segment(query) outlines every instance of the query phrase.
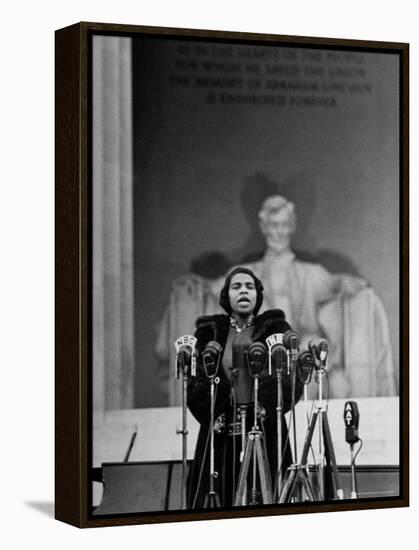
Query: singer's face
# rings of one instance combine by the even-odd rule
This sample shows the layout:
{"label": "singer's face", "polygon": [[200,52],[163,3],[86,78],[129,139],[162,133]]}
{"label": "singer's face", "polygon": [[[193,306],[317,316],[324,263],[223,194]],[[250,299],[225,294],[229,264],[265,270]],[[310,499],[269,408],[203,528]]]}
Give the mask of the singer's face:
{"label": "singer's face", "polygon": [[256,305],[257,293],[253,277],[245,273],[236,273],[230,281],[229,292],[229,301],[233,312],[241,316],[251,315]]}
{"label": "singer's face", "polygon": [[261,223],[261,229],[266,239],[268,247],[269,248],[277,252],[281,252],[290,247],[291,237],[294,231],[294,223],[292,218],[286,209],[282,209],[278,211],[270,214],[266,223]]}

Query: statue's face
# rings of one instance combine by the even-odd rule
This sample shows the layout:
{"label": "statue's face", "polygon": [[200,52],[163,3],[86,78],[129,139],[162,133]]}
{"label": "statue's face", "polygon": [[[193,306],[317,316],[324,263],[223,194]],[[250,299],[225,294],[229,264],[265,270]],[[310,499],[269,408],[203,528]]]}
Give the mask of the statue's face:
{"label": "statue's face", "polygon": [[229,289],[229,299],[231,308],[233,312],[241,316],[246,316],[252,314],[256,304],[257,297],[257,293],[253,277],[246,273],[237,273],[231,278]]}
{"label": "statue's face", "polygon": [[262,222],[261,225],[261,229],[266,239],[268,247],[276,252],[281,252],[289,248],[290,246],[291,237],[294,231],[294,222],[292,217],[287,209],[283,209],[270,214],[266,223]]}

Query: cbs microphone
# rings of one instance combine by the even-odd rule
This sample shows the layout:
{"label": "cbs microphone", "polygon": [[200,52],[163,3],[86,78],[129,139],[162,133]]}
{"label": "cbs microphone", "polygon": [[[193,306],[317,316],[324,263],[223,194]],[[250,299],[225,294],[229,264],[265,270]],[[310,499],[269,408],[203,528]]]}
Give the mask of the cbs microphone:
{"label": "cbs microphone", "polygon": [[268,369],[269,375],[272,375],[272,364],[277,373],[284,373],[288,366],[288,362],[287,351],[284,345],[284,333],[276,333],[271,335],[266,339],[266,343],[268,347]]}

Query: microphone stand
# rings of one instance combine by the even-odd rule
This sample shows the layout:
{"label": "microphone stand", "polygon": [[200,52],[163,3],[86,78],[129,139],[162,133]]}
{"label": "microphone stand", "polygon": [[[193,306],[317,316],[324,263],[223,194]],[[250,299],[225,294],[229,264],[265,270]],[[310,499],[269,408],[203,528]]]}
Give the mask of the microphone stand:
{"label": "microphone stand", "polygon": [[277,467],[276,490],[276,494],[279,499],[283,481],[282,468],[282,457],[283,453],[282,444],[283,397],[282,375],[284,370],[285,356],[287,356],[287,365],[288,363],[288,357],[287,352],[283,345],[281,344],[269,348],[269,356],[270,364],[272,364],[272,356],[274,357],[277,385],[277,405],[276,409],[277,439]]}
{"label": "microphone stand", "polygon": [[287,367],[289,366],[288,359],[288,354],[283,344],[284,342],[284,335],[281,333],[276,333],[267,338],[266,342],[268,349],[268,369],[269,375],[272,375],[272,367],[273,357],[280,355],[275,361],[275,367],[277,383],[277,399],[276,414],[277,436],[277,470],[275,484],[276,482],[276,495],[279,497],[281,490],[283,480],[282,471],[282,456],[283,452],[282,447],[282,423],[283,397],[282,376],[284,363],[283,358],[287,355]]}
{"label": "microphone stand", "polygon": [[339,477],[335,454],[331,437],[327,414],[327,405],[323,399],[323,378],[326,372],[326,359],[320,359],[320,364],[318,370],[318,377],[319,389],[316,415],[313,420],[313,425],[318,417],[319,419],[319,459],[318,468],[320,480],[320,496],[321,500],[325,500],[325,486],[324,469],[325,452],[327,451],[332,471],[334,486],[334,493],[337,499],[343,499],[343,491],[340,485]]}
{"label": "microphone stand", "polygon": [[320,486],[320,498],[324,501],[325,493],[324,466],[324,429],[323,414],[327,411],[323,403],[323,384],[324,368],[321,366],[318,372],[318,379],[319,383],[318,390],[318,408],[320,412],[319,421],[319,431],[318,429],[319,441],[318,467]]}
{"label": "microphone stand", "polygon": [[[241,443],[240,464],[243,463],[246,444],[246,432],[247,410],[247,405],[240,405],[241,428]],[[246,479],[244,482],[242,500],[242,505],[246,505],[247,485]]]}
{"label": "microphone stand", "polygon": [[297,445],[295,403],[296,377],[296,363],[298,355],[298,351],[299,343],[297,333],[292,330],[288,330],[284,335],[284,343],[287,353],[287,372],[288,376],[291,376],[291,415],[293,426],[293,439],[294,461],[297,461]]}
{"label": "microphone stand", "polygon": [[186,509],[187,491],[186,483],[187,475],[186,477],[187,467],[187,437],[188,433],[187,426],[187,410],[186,406],[187,402],[187,391],[188,377],[187,373],[184,368],[180,369],[180,374],[182,389],[182,428],[177,430],[176,432],[178,435],[182,434],[182,462],[181,485],[182,488],[181,493],[181,509]]}
{"label": "microphone stand", "polygon": [[287,350],[287,354],[289,363],[289,369],[291,377],[291,415],[293,427],[293,440],[294,460],[296,463],[298,454],[297,453],[297,444],[296,425],[295,402],[296,375],[295,360],[293,353]]}
{"label": "microphone stand", "polygon": [[[291,376],[291,416],[293,428],[293,440],[294,462],[298,461],[297,440],[296,415],[295,408],[296,374],[296,362],[298,354],[298,342],[297,335],[294,331],[290,330],[284,334],[284,344],[286,348],[287,356],[287,372],[288,376]],[[278,490],[278,496],[280,493],[280,487]]]}
{"label": "microphone stand", "polygon": [[[181,492],[181,509],[186,509],[187,505],[187,438],[188,434],[187,423],[187,402],[188,372],[190,367],[192,377],[196,375],[196,359],[194,354],[195,348],[196,338],[192,336],[184,336],[175,341],[176,355],[176,377],[181,379],[182,391],[182,428],[176,430],[177,435],[182,435],[182,455]],[[185,360],[185,352],[180,351],[186,347],[190,356],[189,360]]]}
{"label": "microphone stand", "polygon": [[258,403],[259,374],[252,374],[254,381],[254,418],[252,430],[247,435],[245,449],[239,477],[238,486],[235,497],[234,506],[247,505],[247,499],[246,491],[247,487],[247,480],[251,459],[252,461],[252,474],[251,505],[257,504],[257,472],[259,476],[261,495],[263,504],[273,504],[271,484],[271,478],[269,464],[263,437],[263,432],[259,426],[258,419],[259,401]]}
{"label": "microphone stand", "polygon": [[305,490],[306,497],[313,502],[316,498],[308,477],[307,464],[308,455],[317,421],[319,421],[319,455],[318,466],[320,481],[320,489],[319,500],[325,500],[324,463],[326,452],[331,465],[334,484],[334,496],[338,499],[343,499],[343,491],[340,485],[338,470],[327,415],[327,406],[323,400],[323,377],[326,371],[326,360],[320,360],[320,364],[316,368],[318,372],[318,382],[319,388],[318,399],[315,410],[309,424],[301,456],[300,463],[292,465],[289,469],[289,474],[284,484],[280,497],[279,503],[291,502],[294,497],[301,498],[297,491],[299,492],[300,486]]}
{"label": "microphone stand", "polygon": [[283,402],[282,379],[282,375],[281,368],[276,367],[277,387],[277,409],[276,407],[277,415],[277,467],[278,471],[277,478],[277,491],[278,499],[281,492],[282,482],[282,418]]}
{"label": "microphone stand", "polygon": [[[239,411],[241,428],[241,446],[239,458],[240,468],[242,467],[245,453],[247,432],[246,433],[247,425],[247,411],[251,400],[244,402],[243,390],[239,392],[238,386],[239,382],[238,383],[239,374],[237,368],[231,368],[231,374],[234,409],[235,411],[238,406]],[[241,497],[241,501],[236,505],[241,505],[245,506],[247,503],[247,480],[243,480],[243,489]],[[236,480],[234,475],[233,484],[233,502],[236,497],[237,492],[236,487]],[[237,405],[237,400],[240,403]]]}
{"label": "microphone stand", "polygon": [[220,380],[217,374],[221,358],[221,347],[216,341],[210,341],[207,345],[202,354],[202,358],[205,372],[210,382],[210,421],[209,425],[210,435],[210,456],[209,491],[204,500],[204,508],[220,508],[220,499],[218,494],[215,490],[215,479],[218,478],[218,472],[215,471],[215,436],[214,432],[215,414],[215,387]]}
{"label": "microphone stand", "polygon": [[219,383],[219,378],[215,376],[210,376],[210,424],[209,426],[210,432],[210,484],[209,491],[204,500],[204,508],[215,508],[220,507],[220,501],[218,493],[216,492],[214,483],[216,478],[218,477],[218,472],[215,471],[215,465],[214,456],[215,452],[214,441],[214,426],[215,394],[215,385]]}
{"label": "microphone stand", "polygon": [[187,395],[188,375],[185,368],[180,369],[180,374],[182,389],[182,426],[181,430],[177,430],[177,435],[182,434],[182,462],[181,485],[182,488],[181,493],[181,509],[186,509],[187,491],[187,438],[188,434],[187,425]]}
{"label": "microphone stand", "polygon": [[[252,479],[251,500],[250,505],[257,504],[257,494],[256,481],[257,457],[256,448],[253,444],[253,462]],[[255,375],[254,380],[254,416],[253,429],[258,431],[258,399],[259,377]]]}
{"label": "microphone stand", "polygon": [[[308,430],[309,429],[310,421],[309,406],[308,401],[308,386],[311,380],[311,372],[309,376],[302,382],[303,384],[303,399],[305,408],[306,418],[306,425],[307,423],[306,430]],[[309,464],[307,461],[306,467],[307,475],[309,474]]]}

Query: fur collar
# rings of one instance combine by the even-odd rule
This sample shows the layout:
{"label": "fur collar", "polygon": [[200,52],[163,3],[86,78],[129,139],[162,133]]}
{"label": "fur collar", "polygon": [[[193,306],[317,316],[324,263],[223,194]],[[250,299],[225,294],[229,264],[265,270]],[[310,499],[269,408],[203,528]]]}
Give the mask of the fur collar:
{"label": "fur collar", "polygon": [[[213,339],[224,345],[226,341],[230,324],[229,316],[224,314],[216,314],[218,315],[205,316],[199,317],[196,323],[198,335],[203,335],[205,340],[209,339]],[[251,337],[255,341],[269,333],[280,332],[285,332],[291,328],[285,320],[285,316],[283,311],[279,309],[274,309],[266,311],[260,315],[256,316],[254,322],[254,329]]]}

